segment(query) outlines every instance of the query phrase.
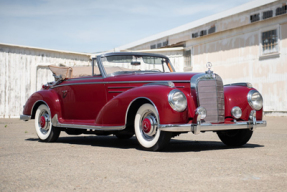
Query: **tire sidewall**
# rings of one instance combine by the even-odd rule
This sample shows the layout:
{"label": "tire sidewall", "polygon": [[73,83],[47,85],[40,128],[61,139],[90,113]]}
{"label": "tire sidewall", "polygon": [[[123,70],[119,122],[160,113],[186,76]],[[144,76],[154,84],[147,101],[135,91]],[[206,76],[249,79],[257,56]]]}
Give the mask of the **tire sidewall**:
{"label": "tire sidewall", "polygon": [[[37,135],[38,136],[40,140],[44,141],[48,140],[51,135],[52,130],[51,115],[50,111],[48,107],[46,105],[42,104],[43,105],[40,105],[37,109],[35,116],[35,127]],[[44,112],[42,111],[47,111],[48,115],[49,115],[49,119],[50,123],[49,126],[49,130],[45,133],[44,134],[41,130],[41,126],[39,125],[39,121],[41,112]]]}
{"label": "tire sidewall", "polygon": [[161,134],[159,129],[157,129],[157,131],[154,137],[150,140],[145,139],[142,132],[142,128],[140,126],[142,119],[143,116],[147,110],[149,110],[153,112],[158,122],[157,122],[159,125],[159,120],[157,112],[154,107],[150,104],[143,104],[138,110],[135,116],[134,126],[135,130],[135,134],[138,141],[141,146],[147,149],[153,148],[153,147],[157,145],[158,142]]}

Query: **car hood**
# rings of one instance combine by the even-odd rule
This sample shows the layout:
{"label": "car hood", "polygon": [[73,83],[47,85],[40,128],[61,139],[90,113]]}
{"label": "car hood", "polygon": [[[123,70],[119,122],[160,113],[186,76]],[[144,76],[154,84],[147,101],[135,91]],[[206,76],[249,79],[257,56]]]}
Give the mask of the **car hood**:
{"label": "car hood", "polygon": [[109,77],[105,78],[105,81],[182,81],[190,81],[191,78],[198,73],[187,73],[189,72],[181,73],[175,72],[173,73],[153,73],[135,74],[129,74],[114,76]]}

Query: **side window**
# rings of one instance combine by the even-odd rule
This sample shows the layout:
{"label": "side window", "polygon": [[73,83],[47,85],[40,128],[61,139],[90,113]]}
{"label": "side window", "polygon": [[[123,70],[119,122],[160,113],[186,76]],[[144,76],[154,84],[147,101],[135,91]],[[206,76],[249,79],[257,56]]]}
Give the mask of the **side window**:
{"label": "side window", "polygon": [[271,30],[262,32],[261,37],[261,41],[262,49],[261,47],[262,53],[262,55],[266,55],[274,53],[278,53],[279,52],[278,37],[278,30],[276,29]]}

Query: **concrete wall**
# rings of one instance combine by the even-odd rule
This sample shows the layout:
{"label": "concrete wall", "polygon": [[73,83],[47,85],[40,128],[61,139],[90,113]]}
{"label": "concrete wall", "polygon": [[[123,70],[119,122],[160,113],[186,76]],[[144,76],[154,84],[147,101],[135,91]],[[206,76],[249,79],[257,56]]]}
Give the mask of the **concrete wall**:
{"label": "concrete wall", "polygon": [[90,54],[73,53],[26,47],[0,44],[0,118],[4,118],[19,117],[23,110],[23,106],[30,95],[41,88],[42,85],[54,79],[49,69],[48,71],[47,65],[52,64],[64,64],[68,66],[81,65],[86,65],[90,64]]}
{"label": "concrete wall", "polygon": [[[242,27],[235,30],[230,30],[208,37],[199,41],[187,42],[188,47],[193,49],[193,53],[192,62],[194,71],[202,71],[206,70],[206,62],[212,62],[213,64],[212,70],[218,74],[223,78],[225,84],[236,82],[251,82],[255,88],[261,92],[264,98],[264,111],[269,112],[274,112],[287,113],[287,29],[286,16],[272,18],[267,21],[261,22],[255,24]],[[279,33],[279,49],[278,53],[271,54],[266,56],[262,54],[262,50],[261,35],[264,30],[278,29]]]}
{"label": "concrete wall", "polygon": [[[183,44],[185,51],[191,50],[191,58],[190,67],[183,64],[176,64],[182,68],[176,71],[186,71],[203,72],[207,70],[206,65],[207,62],[212,62],[213,65],[212,70],[223,78],[224,83],[245,82],[250,82],[257,89],[261,92],[264,98],[264,111],[267,113],[277,113],[281,115],[287,115],[287,14],[276,15],[276,9],[286,4],[286,0],[278,0],[252,9],[235,14],[230,9],[230,13],[219,19],[200,23],[201,20],[196,21],[196,26],[181,32],[172,34],[165,37],[161,37],[155,40],[138,45],[129,49],[133,50],[150,49],[150,46],[168,40],[168,46]],[[274,29],[278,30],[278,52],[266,55],[262,53],[262,32]],[[213,26],[217,27],[215,33],[210,34],[192,39],[192,33],[200,32],[202,30],[207,30]],[[263,12],[273,10],[273,17],[266,19],[262,19]],[[260,20],[255,22],[250,22],[250,16],[260,13]],[[177,61],[183,62],[188,59],[183,57]],[[202,21],[206,21],[203,17]],[[188,70],[184,70],[185,66]],[[160,48],[157,52],[160,53]]]}

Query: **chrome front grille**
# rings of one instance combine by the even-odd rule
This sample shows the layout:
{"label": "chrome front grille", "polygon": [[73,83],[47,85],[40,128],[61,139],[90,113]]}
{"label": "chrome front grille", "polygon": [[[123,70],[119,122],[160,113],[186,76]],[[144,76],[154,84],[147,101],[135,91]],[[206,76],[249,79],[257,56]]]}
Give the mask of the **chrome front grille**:
{"label": "chrome front grille", "polygon": [[225,118],[225,113],[224,96],[223,83],[221,79],[218,75],[214,75],[215,78],[204,78],[204,76],[198,79],[197,86],[198,107],[199,106],[204,107],[207,111],[207,115],[205,119],[206,122],[214,122],[212,123],[224,122]]}

